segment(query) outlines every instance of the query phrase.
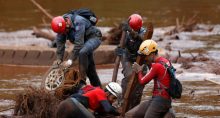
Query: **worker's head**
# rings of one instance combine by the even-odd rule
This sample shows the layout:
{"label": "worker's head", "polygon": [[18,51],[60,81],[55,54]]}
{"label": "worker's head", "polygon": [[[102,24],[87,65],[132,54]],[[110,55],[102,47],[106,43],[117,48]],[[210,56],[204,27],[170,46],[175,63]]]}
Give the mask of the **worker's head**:
{"label": "worker's head", "polygon": [[56,16],[58,17],[54,17],[51,22],[51,26],[53,31],[57,33],[63,33],[67,32],[70,27],[70,23],[68,18],[64,18],[61,16]]}
{"label": "worker's head", "polygon": [[145,60],[150,63],[154,62],[155,58],[158,54],[158,48],[157,43],[153,40],[146,40],[144,41],[143,41],[139,48],[138,52],[140,55],[144,55],[145,56]]}
{"label": "worker's head", "polygon": [[143,24],[143,22],[142,17],[138,14],[132,14],[129,18],[129,26],[135,31],[139,31]]}
{"label": "worker's head", "polygon": [[106,85],[105,90],[107,93],[107,97],[109,102],[112,103],[116,101],[118,97],[119,98],[120,97],[122,93],[122,89],[120,85],[118,83],[114,82],[110,82],[110,83]]}

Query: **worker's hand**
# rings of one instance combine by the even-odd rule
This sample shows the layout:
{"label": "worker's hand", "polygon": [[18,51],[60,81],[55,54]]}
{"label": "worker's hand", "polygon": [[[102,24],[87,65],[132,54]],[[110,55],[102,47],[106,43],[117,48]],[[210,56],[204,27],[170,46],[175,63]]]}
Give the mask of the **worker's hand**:
{"label": "worker's hand", "polygon": [[52,66],[54,67],[52,68],[58,68],[62,62],[62,60],[58,59],[54,61]]}
{"label": "worker's hand", "polygon": [[123,48],[119,47],[118,46],[115,50],[115,54],[118,56],[122,56],[125,51]]}
{"label": "worker's hand", "polygon": [[71,66],[73,62],[72,61],[70,58],[69,60],[65,61],[63,65],[66,69],[67,68]]}
{"label": "worker's hand", "polygon": [[125,21],[127,22],[123,22],[122,25],[122,30],[127,32],[127,31],[131,32],[132,30],[129,25],[129,21]]}
{"label": "worker's hand", "polygon": [[141,66],[135,62],[134,63],[132,66],[133,71],[135,71],[137,73],[141,71],[142,71],[142,70],[144,66],[144,65]]}

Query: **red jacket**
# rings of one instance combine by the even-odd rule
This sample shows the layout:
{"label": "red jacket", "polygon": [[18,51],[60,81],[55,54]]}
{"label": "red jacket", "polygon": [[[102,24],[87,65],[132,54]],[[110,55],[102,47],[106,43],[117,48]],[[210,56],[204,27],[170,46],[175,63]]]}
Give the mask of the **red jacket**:
{"label": "red jacket", "polygon": [[166,59],[162,57],[160,57],[155,60],[155,63],[152,63],[151,68],[147,74],[143,76],[143,73],[140,71],[138,74],[138,79],[140,84],[144,85],[148,83],[153,79],[154,81],[153,95],[154,96],[160,96],[166,99],[171,99],[171,98],[167,91],[160,85],[160,91],[158,88],[158,82],[156,81],[160,80],[158,81],[163,84],[165,87],[169,88],[170,84],[170,78],[168,73],[167,71],[165,75],[166,68],[165,70],[164,64],[163,66],[161,63],[158,62],[163,62],[167,64],[169,66],[170,66],[170,62]]}
{"label": "red jacket", "polygon": [[95,89],[88,91],[84,94],[82,95],[88,98],[89,106],[89,108],[95,111],[101,107],[101,103],[100,102],[104,100],[107,100],[107,96],[105,92],[101,88],[97,87]]}

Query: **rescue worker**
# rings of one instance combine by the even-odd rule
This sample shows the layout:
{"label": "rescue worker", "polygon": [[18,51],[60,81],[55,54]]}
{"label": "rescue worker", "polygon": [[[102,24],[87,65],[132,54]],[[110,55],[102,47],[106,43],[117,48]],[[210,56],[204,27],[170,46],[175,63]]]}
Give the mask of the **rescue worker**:
{"label": "rescue worker", "polygon": [[90,81],[91,85],[96,86],[101,86],[101,83],[96,71],[96,69],[93,56],[93,52],[99,47],[101,43],[101,39],[102,35],[100,30],[97,27],[93,26],[89,20],[79,15],[75,14],[67,13],[62,16],[58,16],[52,19],[51,26],[54,32],[58,33],[56,37],[57,50],[56,52],[57,56],[57,60],[54,63],[54,65],[59,65],[62,63],[64,55],[65,49],[65,44],[66,40],[68,40],[75,45],[74,46],[74,47],[68,61],[66,61],[65,66],[71,66],[74,60],[75,61],[78,57],[79,59],[79,70],[81,78],[81,80],[80,84],[85,84],[87,75]]}
{"label": "rescue worker", "polygon": [[171,107],[171,98],[169,94],[165,88],[169,88],[170,84],[170,77],[165,66],[161,63],[165,63],[169,66],[171,65],[170,60],[169,62],[166,58],[158,56],[158,47],[156,42],[152,40],[145,40],[140,46],[138,53],[139,53],[145,57],[146,63],[149,67],[150,68],[149,72],[145,75],[143,75],[142,70],[142,66],[139,65],[135,62],[132,67],[135,72],[138,73],[138,80],[140,84],[145,85],[149,83],[152,79],[154,82],[154,86],[152,94],[152,98],[148,101],[144,101],[132,109],[130,110],[125,114],[126,118],[154,118],[160,118],[164,116],[169,110]]}
{"label": "rescue worker", "polygon": [[82,94],[74,94],[69,98],[68,98],[60,103],[58,107],[57,114],[57,118],[95,118],[94,114],[92,113],[104,113],[111,114],[117,116],[121,114],[112,106],[112,105],[122,93],[122,89],[120,85],[119,84],[114,82],[110,82],[110,83],[106,85],[105,90],[101,89],[100,87],[96,87]]}
{"label": "rescue worker", "polygon": [[[130,76],[131,78],[132,72],[132,64],[135,62],[138,55],[137,52],[141,43],[142,43],[146,30],[143,26],[142,28],[143,22],[142,17],[138,14],[131,14],[133,15],[129,16],[128,21],[122,24],[122,30],[126,32],[125,41],[125,48],[121,48],[119,47],[115,49],[116,53],[118,56],[122,56],[122,60],[121,62],[123,70],[122,71],[124,77],[122,80],[121,87],[122,85],[122,97],[124,96],[126,88],[127,88],[127,84],[129,81]],[[141,100],[142,92],[144,87],[142,85],[138,84],[134,89],[131,94],[131,99],[133,100],[129,102],[129,109],[130,109],[139,104]]]}

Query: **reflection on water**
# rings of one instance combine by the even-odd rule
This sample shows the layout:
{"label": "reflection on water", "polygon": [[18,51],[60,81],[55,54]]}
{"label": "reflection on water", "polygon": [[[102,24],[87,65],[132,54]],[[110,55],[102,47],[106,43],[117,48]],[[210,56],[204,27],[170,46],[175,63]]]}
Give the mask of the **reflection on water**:
{"label": "reflection on water", "polygon": [[9,66],[0,66],[0,99],[13,99],[15,93],[19,92],[20,91],[24,90],[25,87],[30,86],[39,86],[40,83],[39,83],[43,74],[46,70],[46,68],[40,67],[41,68],[31,67],[27,67]]}
{"label": "reflection on water", "polygon": [[[28,67],[10,66],[4,66],[0,65],[0,104],[0,110],[9,108],[10,107],[14,104],[14,102],[13,100],[16,94],[23,91],[26,87],[31,86],[39,86],[40,84],[41,78],[43,74],[47,69],[48,68],[42,67],[37,67],[39,68],[33,67]],[[3,114],[10,114],[10,112],[3,112]]]}
{"label": "reflection on water", "polygon": [[[144,16],[144,20],[148,19],[153,22],[156,26],[161,26],[174,25],[177,17],[181,18],[185,18],[185,20],[195,14],[198,14],[200,17],[202,22],[207,23],[219,23],[220,15],[216,15],[220,13],[220,0],[210,0],[212,1],[204,0],[137,0],[91,0],[64,0],[66,1],[60,0],[35,0],[39,3],[49,12],[54,16],[62,14],[69,10],[77,8],[86,7],[92,9],[96,13],[100,20],[98,24],[100,26],[112,26],[116,23],[120,22],[126,18],[131,14],[135,12],[139,13]],[[29,28],[33,26],[40,26],[44,25],[42,21],[43,15],[29,0],[0,0],[0,26],[2,31],[7,30],[12,30],[24,28]],[[46,22],[51,22],[48,18]]]}

